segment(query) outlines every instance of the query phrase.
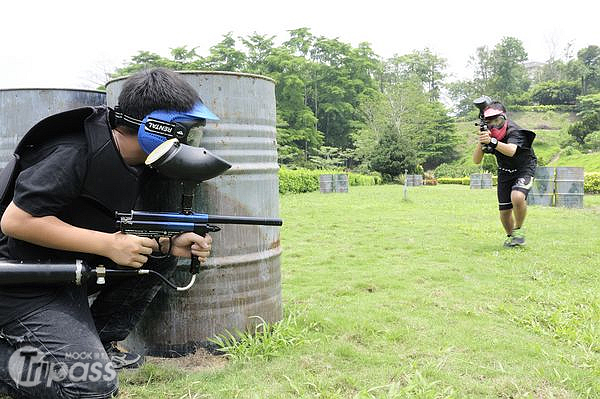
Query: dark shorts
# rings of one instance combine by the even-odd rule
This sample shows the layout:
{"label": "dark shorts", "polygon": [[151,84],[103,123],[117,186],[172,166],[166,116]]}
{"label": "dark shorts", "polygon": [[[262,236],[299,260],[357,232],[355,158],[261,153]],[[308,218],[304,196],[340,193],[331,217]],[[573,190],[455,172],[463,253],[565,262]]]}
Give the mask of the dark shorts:
{"label": "dark shorts", "polygon": [[527,174],[521,174],[515,173],[515,176],[499,176],[498,180],[497,191],[499,210],[508,210],[513,208],[513,205],[511,201],[511,191],[519,191],[525,194],[525,199],[533,185],[534,178]]}

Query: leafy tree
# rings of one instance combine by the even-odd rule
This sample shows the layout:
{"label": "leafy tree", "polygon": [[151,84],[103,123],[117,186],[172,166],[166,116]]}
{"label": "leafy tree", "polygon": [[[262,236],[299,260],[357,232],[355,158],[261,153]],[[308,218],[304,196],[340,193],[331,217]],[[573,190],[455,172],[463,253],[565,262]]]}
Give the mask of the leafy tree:
{"label": "leafy tree", "polygon": [[[277,48],[274,44],[274,37],[256,33],[235,39],[231,31],[204,56],[185,46],[172,49],[169,57],[163,57],[153,53],[141,51],[125,66],[115,72],[120,75],[131,73],[144,68],[161,66],[176,70],[194,69],[236,71],[262,74],[276,80],[275,90],[277,105],[277,137],[281,162],[286,164],[319,165],[343,164],[347,167],[360,158],[365,165],[369,164],[381,143],[390,138],[390,132],[402,136],[399,150],[407,152],[404,157],[409,160],[416,158],[428,168],[454,158],[455,138],[445,108],[437,101],[444,77],[445,60],[433,54],[427,49],[396,57],[396,65],[385,65],[366,42],[354,47],[337,39],[314,36],[307,27],[289,31],[290,38]],[[365,113],[368,103],[373,115]],[[382,125],[374,128],[374,123]]]}
{"label": "leafy tree", "polygon": [[112,78],[128,75],[142,70],[154,67],[162,67],[169,68],[173,65],[172,61],[164,58],[158,54],[146,51],[139,51],[137,55],[131,57],[130,63],[122,68],[118,68],[115,72],[111,74]]}
{"label": "leafy tree", "polygon": [[600,46],[592,45],[578,51],[577,57],[582,66],[581,70],[582,74],[581,78],[582,84],[582,92],[585,94],[592,93],[600,90]]}
{"label": "leafy tree", "polygon": [[422,166],[427,170],[431,170],[443,163],[452,161],[458,158],[457,146],[459,141],[456,132],[454,120],[448,116],[448,110],[439,102],[432,102],[428,103],[422,103],[418,108],[419,115],[418,142],[419,153],[422,160]]}
{"label": "leafy tree", "polygon": [[484,156],[482,160],[481,167],[485,172],[490,173],[496,174],[498,172],[498,168],[497,159],[494,155],[490,154],[484,154]]}
{"label": "leafy tree", "polygon": [[589,149],[593,151],[599,151],[600,149],[600,130],[598,130],[588,134],[585,139],[585,146]]}
{"label": "leafy tree", "polygon": [[466,116],[474,112],[476,108],[473,104],[473,100],[480,96],[485,92],[478,89],[476,83],[471,80],[460,80],[462,81],[451,82],[446,85],[448,91],[448,95],[453,102],[453,110],[457,116]]}
{"label": "leafy tree", "polygon": [[353,121],[357,120],[358,115],[357,111],[360,95],[371,92],[376,86],[373,77],[373,71],[377,69],[377,62],[373,57],[373,53],[366,43],[362,43],[358,49],[354,49],[349,45],[338,40],[321,37],[315,39],[310,51],[312,66],[312,82],[309,93],[308,102],[318,119],[318,130],[324,132],[326,145],[347,148],[352,145],[351,136],[353,129]]}
{"label": "leafy tree", "polygon": [[406,80],[417,79],[423,83],[425,89],[429,94],[432,101],[439,99],[442,82],[445,77],[444,70],[447,66],[447,60],[436,55],[427,48],[422,51],[413,51],[412,53],[400,56],[396,56],[386,61],[387,77],[390,81],[387,83],[395,83],[400,79]]}
{"label": "leafy tree", "polygon": [[517,96],[527,90],[530,83],[523,62],[527,60],[528,56],[520,40],[512,37],[504,37],[499,44],[496,45],[492,53],[493,77],[493,83],[494,95],[508,103],[511,97]]}
{"label": "leafy tree", "polygon": [[311,156],[310,159],[311,163],[318,168],[323,169],[327,169],[343,167],[348,167],[348,160],[354,157],[354,151],[350,149],[341,149],[336,147],[322,146],[316,151],[316,155]]}
{"label": "leafy tree", "polygon": [[474,69],[474,76],[472,82],[473,89],[482,94],[487,93],[492,96],[494,71],[493,58],[492,52],[485,46],[477,47],[475,54],[469,58],[469,65]]}
{"label": "leafy tree", "polygon": [[[432,102],[418,78],[397,83],[386,88],[385,92],[375,97],[366,98],[361,107],[366,126],[353,136],[357,156],[369,167],[392,176],[391,170],[395,167],[408,169],[413,172],[418,164],[431,169],[442,163],[456,159],[456,150],[457,140],[452,120],[447,114],[447,110],[438,102]],[[391,146],[388,151],[384,147],[394,138],[398,139],[399,146]],[[385,154],[393,155],[393,163],[389,164],[382,161]]]}
{"label": "leafy tree", "polygon": [[475,54],[470,57],[469,64],[474,70],[473,80],[460,82],[452,86],[449,92],[452,99],[457,105],[457,112],[462,115],[468,112],[470,101],[479,96],[484,94],[508,104],[516,103],[522,97],[529,87],[530,83],[526,68],[523,64],[528,57],[521,40],[511,37],[505,37],[491,50],[486,46],[478,47]]}
{"label": "leafy tree", "polygon": [[247,49],[246,64],[245,70],[247,72],[259,74],[268,74],[267,65],[267,59],[271,54],[273,50],[275,36],[269,36],[261,35],[256,32],[246,38],[240,38],[241,41]]}
{"label": "leafy tree", "polygon": [[544,65],[542,65],[537,75],[533,81],[538,84],[545,82],[553,81],[555,82],[568,80],[567,69],[567,65],[564,61],[560,60],[549,59]]}
{"label": "leafy tree", "polygon": [[232,37],[233,35],[231,31],[223,36],[223,40],[210,48],[210,53],[206,60],[206,64],[209,70],[232,71],[239,71],[244,70],[246,59],[245,53],[236,49],[236,40]]}
{"label": "leafy tree", "polygon": [[392,178],[401,175],[406,169],[410,173],[415,173],[419,164],[418,154],[415,148],[411,144],[409,138],[394,131],[388,131],[383,134],[377,142],[371,157],[371,165],[374,170],[381,173],[388,182]]}
{"label": "leafy tree", "polygon": [[283,43],[283,46],[292,50],[293,50],[293,54],[307,58],[313,45],[315,38],[307,27],[303,27],[297,29],[289,30],[290,38],[289,40]]}
{"label": "leafy tree", "polygon": [[307,162],[310,154],[316,151],[323,143],[323,134],[317,130],[317,119],[307,103],[306,98],[306,82],[302,79],[308,67],[307,62],[303,57],[294,56],[288,49],[280,48],[273,50],[265,59],[264,69],[277,83],[275,87],[277,103],[277,114],[280,121],[278,128],[278,142],[280,146],[296,147],[298,151],[287,149],[287,153],[302,154],[295,158],[281,158],[283,163],[293,163],[297,161]]}
{"label": "leafy tree", "polygon": [[600,130],[600,93],[598,94],[590,95],[579,97],[579,102],[578,107],[580,111],[577,114],[579,120],[569,127],[569,132],[580,145],[585,145],[587,136],[593,132]]}
{"label": "leafy tree", "polygon": [[453,103],[454,112],[459,116],[465,116],[474,111],[473,100],[482,95],[495,96],[494,81],[493,56],[491,51],[485,45],[477,48],[475,54],[469,58],[468,64],[473,70],[473,79],[469,80],[467,79],[454,82],[447,84],[448,94]]}
{"label": "leafy tree", "polygon": [[540,83],[531,88],[531,100],[539,104],[545,105],[568,104],[575,104],[577,96],[579,95],[581,90],[580,86],[577,82],[557,81],[559,82],[551,81]]}

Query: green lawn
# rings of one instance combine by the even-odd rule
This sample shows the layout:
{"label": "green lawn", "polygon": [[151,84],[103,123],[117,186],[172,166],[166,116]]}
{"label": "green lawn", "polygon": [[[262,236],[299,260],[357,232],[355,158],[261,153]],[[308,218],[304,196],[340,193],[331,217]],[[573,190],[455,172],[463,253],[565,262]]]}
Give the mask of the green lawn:
{"label": "green lawn", "polygon": [[191,371],[151,363],[138,371],[121,374],[123,397],[128,398],[502,398],[600,398],[600,256],[600,197],[585,196],[585,210],[530,207],[527,223],[527,248],[504,249],[494,190],[471,190],[467,187],[447,185],[409,188],[407,201],[403,201],[403,186],[389,186],[351,187],[348,194],[313,193],[281,196],[282,240],[283,297],[286,321],[269,327],[269,335],[234,353],[236,357],[212,369]]}

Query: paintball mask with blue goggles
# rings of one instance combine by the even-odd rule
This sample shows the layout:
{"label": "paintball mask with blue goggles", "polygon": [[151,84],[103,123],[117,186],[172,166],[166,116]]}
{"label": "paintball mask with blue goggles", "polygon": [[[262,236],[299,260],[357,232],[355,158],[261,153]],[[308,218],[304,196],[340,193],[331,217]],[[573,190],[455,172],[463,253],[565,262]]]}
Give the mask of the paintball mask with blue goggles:
{"label": "paintball mask with blue goggles", "polygon": [[156,110],[146,116],[141,121],[130,116],[123,114],[117,105],[114,111],[115,124],[123,124],[138,127],[138,141],[142,149],[149,154],[161,144],[169,139],[176,138],[180,143],[185,144],[191,129],[197,126],[204,126],[207,120],[212,120],[216,121],[220,119],[213,113],[199,100],[190,111],[183,112],[168,110]]}
{"label": "paintball mask with blue goggles", "polygon": [[141,120],[136,119],[121,112],[118,106],[111,112],[111,126],[122,124],[138,129],[138,141],[141,147],[149,155],[144,163],[166,177],[188,181],[199,182],[213,178],[221,174],[231,167],[229,163],[218,156],[203,148],[187,145],[188,134],[193,127],[204,126],[206,120],[220,120],[200,100],[187,112],[160,110],[154,111]]}

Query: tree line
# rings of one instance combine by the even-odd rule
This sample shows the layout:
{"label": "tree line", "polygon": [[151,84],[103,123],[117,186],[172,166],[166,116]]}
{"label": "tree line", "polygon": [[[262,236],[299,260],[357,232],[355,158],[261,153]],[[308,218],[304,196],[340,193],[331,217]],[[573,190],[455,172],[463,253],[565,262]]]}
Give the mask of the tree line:
{"label": "tree line", "polygon": [[[168,58],[148,51],[140,51],[124,66],[113,73],[112,77],[123,76],[148,67],[161,66],[176,70],[232,71],[264,75],[276,80],[277,122],[277,135],[280,163],[292,167],[324,168],[339,167],[366,172],[375,171],[390,179],[407,170],[411,173],[430,169],[457,159],[456,146],[460,140],[456,133],[453,115],[466,116],[473,112],[472,99],[484,93],[509,105],[544,104],[574,104],[580,96],[600,92],[600,48],[594,45],[581,50],[576,55],[551,60],[534,70],[526,67],[527,54],[520,39],[505,37],[494,48],[480,47],[470,59],[474,72],[473,79],[447,83],[447,60],[426,48],[386,59],[377,55],[366,41],[355,47],[338,39],[313,35],[308,27],[288,31],[289,37],[279,45],[274,44],[276,37],[255,33],[246,37],[235,37],[231,32],[224,35],[220,42],[210,47],[208,54],[202,55],[185,46],[172,49]],[[440,101],[444,92],[452,101],[455,107],[451,110]]]}

